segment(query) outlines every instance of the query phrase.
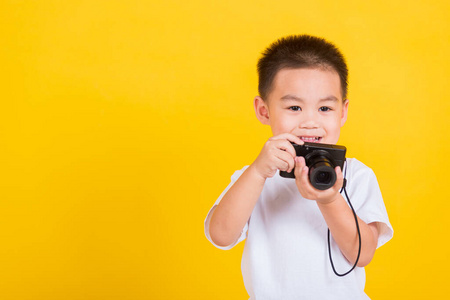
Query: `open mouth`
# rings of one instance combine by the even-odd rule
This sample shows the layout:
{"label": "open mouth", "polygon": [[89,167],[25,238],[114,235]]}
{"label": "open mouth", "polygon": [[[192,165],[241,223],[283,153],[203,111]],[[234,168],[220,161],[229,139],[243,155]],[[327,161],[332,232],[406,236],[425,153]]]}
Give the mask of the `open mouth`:
{"label": "open mouth", "polygon": [[321,141],[322,137],[314,136],[299,136],[300,139],[305,142],[315,143],[319,143]]}

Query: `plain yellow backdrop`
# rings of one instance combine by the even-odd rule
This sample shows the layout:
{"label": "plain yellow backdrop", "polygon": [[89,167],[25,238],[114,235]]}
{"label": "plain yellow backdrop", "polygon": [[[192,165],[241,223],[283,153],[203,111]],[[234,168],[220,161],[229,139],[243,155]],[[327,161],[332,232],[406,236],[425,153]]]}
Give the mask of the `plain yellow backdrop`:
{"label": "plain yellow backdrop", "polygon": [[378,250],[367,270],[366,292],[374,299],[442,299],[450,293],[448,282],[449,255],[448,240],[450,225],[448,187],[450,172],[449,97],[449,5],[447,1],[234,1],[17,1],[1,1],[0,8],[1,58],[0,103],[0,299],[247,299],[239,267],[243,244],[229,251],[216,250],[204,237],[203,222],[208,210],[228,183],[233,172],[252,162],[270,134],[269,128],[259,124],[253,112],[252,101],[257,92],[256,62],[264,48],[282,35],[307,33],[324,37],[337,44],[347,58],[350,70],[349,117],[339,141],[348,148],[348,156],[357,158],[375,170],[395,232],[393,240]]}

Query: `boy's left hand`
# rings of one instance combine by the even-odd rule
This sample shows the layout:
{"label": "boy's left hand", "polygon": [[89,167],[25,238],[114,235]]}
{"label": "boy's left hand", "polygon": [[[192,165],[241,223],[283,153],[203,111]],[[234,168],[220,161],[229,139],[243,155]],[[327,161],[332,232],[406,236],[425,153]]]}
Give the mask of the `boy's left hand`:
{"label": "boy's left hand", "polygon": [[313,187],[310,183],[308,173],[309,169],[306,165],[304,157],[295,157],[295,169],[294,171],[296,184],[299,191],[302,196],[307,199],[314,200],[322,204],[327,204],[335,201],[340,195],[339,191],[343,185],[343,175],[341,170],[339,166],[335,168],[336,176],[336,181],[333,187],[325,190],[319,190]]}

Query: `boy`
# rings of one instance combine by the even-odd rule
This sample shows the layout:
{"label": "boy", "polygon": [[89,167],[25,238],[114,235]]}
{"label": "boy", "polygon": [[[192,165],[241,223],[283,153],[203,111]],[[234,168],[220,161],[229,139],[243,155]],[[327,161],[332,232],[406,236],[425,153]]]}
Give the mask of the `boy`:
{"label": "boy", "polygon": [[[337,144],[341,127],[346,123],[349,102],[347,98],[347,67],[343,56],[335,46],[321,38],[305,35],[280,38],[267,48],[258,63],[259,89],[260,96],[255,97],[254,106],[257,118],[263,124],[270,125],[273,135],[264,145],[260,153],[253,163],[234,173],[230,183],[211,209],[205,221],[205,234],[214,245],[222,249],[229,249],[246,238],[242,262],[242,270],[245,286],[251,299],[369,299],[364,292],[365,278],[364,268],[371,260],[376,249],[388,241],[393,233],[375,176],[371,169],[355,159],[347,159],[343,171],[336,166],[336,184],[327,190],[316,190],[308,180],[308,168],[303,157],[297,157],[291,142],[301,145],[305,142]],[[335,268],[340,274],[351,269],[360,252],[357,267],[346,276],[338,276],[333,271],[328,252],[327,227],[332,235],[331,252]],[[346,190],[358,217],[360,235],[352,211],[340,192],[346,176]],[[280,177],[279,171],[294,171],[295,179]],[[361,240],[361,248],[359,252],[359,236]]]}

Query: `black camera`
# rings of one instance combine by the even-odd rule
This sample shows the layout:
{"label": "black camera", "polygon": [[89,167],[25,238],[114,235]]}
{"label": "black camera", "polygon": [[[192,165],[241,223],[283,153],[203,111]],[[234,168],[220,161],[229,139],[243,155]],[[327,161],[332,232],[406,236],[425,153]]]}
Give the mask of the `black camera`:
{"label": "black camera", "polygon": [[[345,161],[346,147],[338,145],[333,145],[317,143],[311,143],[305,142],[304,145],[299,145],[292,143],[295,149],[297,156],[303,156],[305,159],[306,165],[309,169],[309,179],[313,187],[319,190],[325,190],[332,187],[336,181],[335,167],[339,165],[342,170]],[[295,178],[294,171],[293,169],[292,172],[280,171],[280,176],[287,178]]]}

